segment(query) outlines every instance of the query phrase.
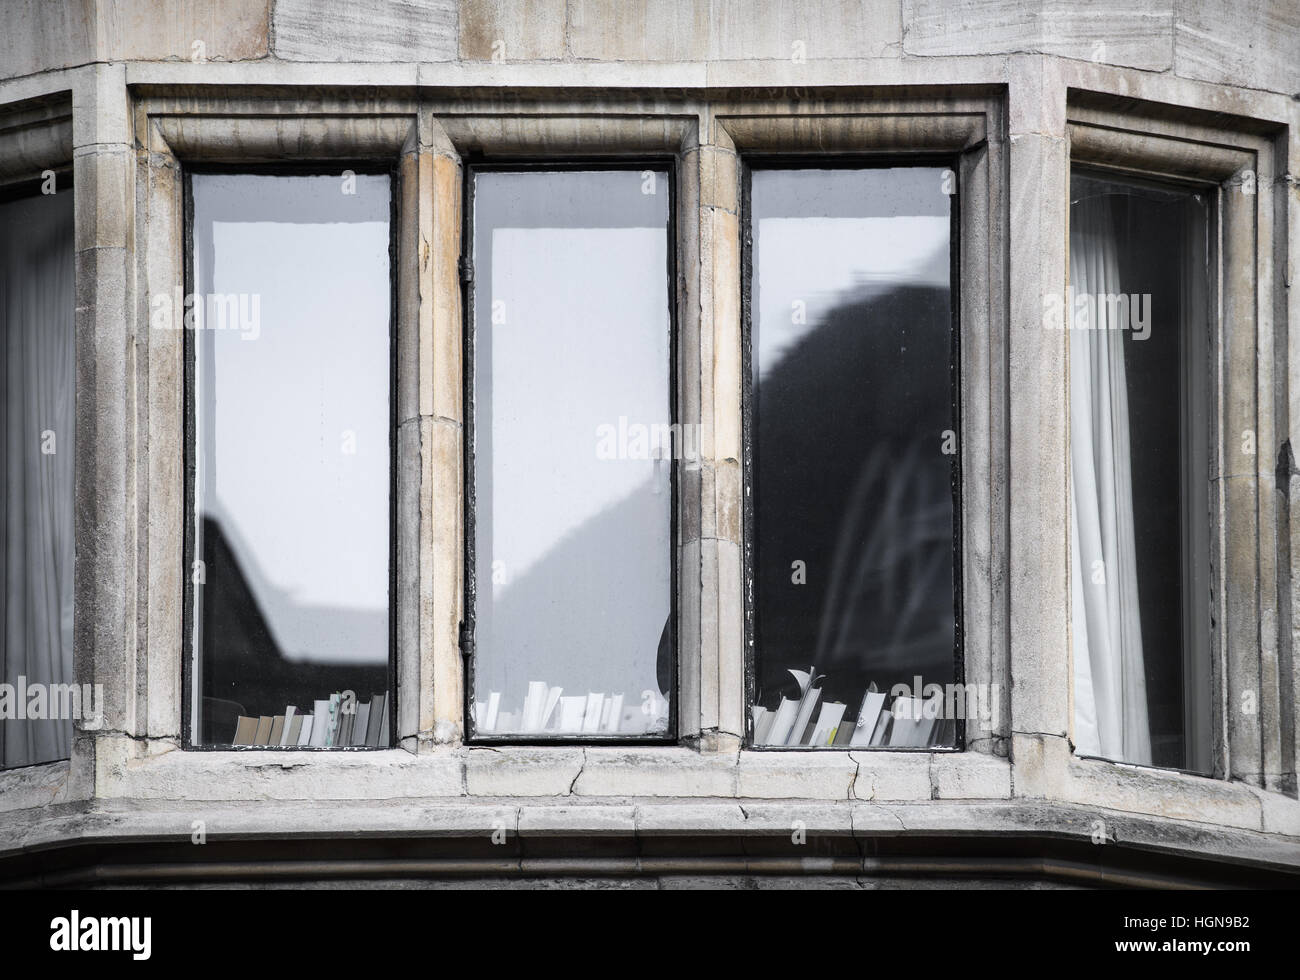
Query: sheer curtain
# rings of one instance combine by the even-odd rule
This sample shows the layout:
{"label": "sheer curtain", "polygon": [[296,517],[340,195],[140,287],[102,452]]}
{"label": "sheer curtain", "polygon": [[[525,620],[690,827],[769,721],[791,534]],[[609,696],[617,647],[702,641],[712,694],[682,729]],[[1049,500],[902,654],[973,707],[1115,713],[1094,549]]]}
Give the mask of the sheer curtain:
{"label": "sheer curtain", "polygon": [[[1110,195],[1084,193],[1072,202],[1070,239],[1071,327],[1070,331],[1071,503],[1071,569],[1076,748],[1079,753],[1141,764],[1151,764],[1151,745],[1139,608],[1124,341],[1126,323],[1114,322],[1115,309],[1096,298],[1122,292]],[[1079,316],[1080,297],[1089,297],[1089,316]]]}
{"label": "sheer curtain", "polygon": [[[0,589],[0,612],[4,623],[0,681],[15,686],[14,701],[21,693],[20,685],[72,683],[73,535],[73,454],[74,372],[73,209],[70,189],[56,195],[32,197],[0,204],[0,345],[3,358],[4,397],[0,401],[0,440],[3,444],[4,476],[0,483],[4,564]],[[20,720],[10,716],[0,722],[0,767],[18,767],[70,756],[72,720]]]}

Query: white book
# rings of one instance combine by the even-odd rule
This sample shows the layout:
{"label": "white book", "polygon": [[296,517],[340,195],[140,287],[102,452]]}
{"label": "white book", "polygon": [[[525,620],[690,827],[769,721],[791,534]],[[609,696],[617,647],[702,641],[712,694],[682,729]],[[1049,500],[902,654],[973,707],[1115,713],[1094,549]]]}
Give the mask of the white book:
{"label": "white book", "polygon": [[785,745],[795,722],[799,707],[799,702],[782,697],[780,703],[768,728],[766,744],[771,745]]}
{"label": "white book", "polygon": [[315,744],[311,741],[314,719],[314,715],[308,714],[303,716],[302,726],[297,744],[300,747],[306,747]]}
{"label": "white book", "polygon": [[281,739],[279,743],[282,746],[288,746],[292,744],[289,740],[293,721],[296,711],[296,706],[287,706],[285,712],[285,717]]}
{"label": "white book", "polygon": [[883,709],[885,698],[885,693],[869,689],[865,694],[850,741],[850,746],[864,746],[875,744],[873,740]]}
{"label": "white book", "polygon": [[365,733],[364,744],[371,746],[377,746],[381,744],[379,736],[383,721],[387,717],[389,704],[387,692],[372,695],[369,720]]}
{"label": "white book", "polygon": [[542,716],[549,688],[545,681],[532,681],[528,683],[528,688],[524,703],[522,723],[523,730],[530,733],[540,731],[543,720]]}
{"label": "white book", "polygon": [[314,720],[310,745],[317,747],[325,747],[332,716],[330,709],[331,704],[330,700],[314,700]]}
{"label": "white book", "polygon": [[820,688],[810,688],[800,700],[795,721],[786,742],[787,745],[799,745],[804,744],[804,735],[811,721],[813,713],[820,699],[822,693]]}
{"label": "white book", "polygon": [[390,746],[390,720],[389,699],[391,695],[385,694],[385,710],[383,711],[381,721],[378,732],[378,745],[386,747]]}
{"label": "white book", "polygon": [[831,744],[843,717],[846,705],[838,702],[828,702],[823,704],[808,744],[814,746],[823,746]]}
{"label": "white book", "polygon": [[580,733],[583,728],[583,718],[587,704],[587,698],[582,696],[572,696],[559,698],[559,731],[565,733]]}
{"label": "white book", "polygon": [[558,686],[552,686],[547,693],[544,704],[541,721],[541,728],[554,727],[556,719],[554,716],[562,693],[562,688]]}
{"label": "white book", "polygon": [[612,706],[612,697],[606,697],[602,704],[598,726],[598,730],[602,732],[607,732],[609,727],[609,722]]}
{"label": "white book", "polygon": [[798,708],[793,726],[784,744],[791,745],[803,744],[803,739],[817,702],[822,694],[818,688],[814,693],[814,687],[825,675],[818,675],[814,666],[810,666],[807,672],[795,669],[787,670],[797,681],[800,693]]}
{"label": "white book", "polygon": [[501,712],[498,717],[498,731],[508,733],[516,733],[520,730],[517,713],[513,712]]}
{"label": "white book", "polygon": [[598,733],[605,697],[604,693],[589,693],[587,697],[582,729],[582,733]]}
{"label": "white book", "polygon": [[617,732],[621,731],[624,701],[624,694],[621,693],[613,696],[610,700],[610,709],[605,730],[609,732]]}
{"label": "white book", "polygon": [[937,699],[927,703],[920,698],[901,696],[895,699],[892,712],[892,724],[889,734],[889,746],[920,747],[928,746],[941,712],[941,700]]}
{"label": "white book", "polygon": [[370,702],[356,703],[352,729],[350,733],[348,744],[355,746],[365,744],[365,734],[369,721],[369,715],[371,706]]}
{"label": "white book", "polygon": [[475,701],[473,704],[473,718],[476,731],[481,732],[486,730],[485,723],[486,719],[487,703],[482,701]]}
{"label": "white book", "polygon": [[326,746],[337,747],[345,744],[343,737],[348,730],[356,705],[355,700],[345,700],[344,694],[332,694],[330,700],[329,712],[330,716],[330,727],[326,737]]}
{"label": "white book", "polygon": [[753,736],[755,744],[766,744],[767,731],[775,715],[771,710],[761,706],[753,706],[751,709],[753,725]]}
{"label": "white book", "polygon": [[481,730],[488,732],[496,731],[497,722],[498,724],[501,695],[499,691],[492,691],[489,696],[484,719],[481,726]]}
{"label": "white book", "polygon": [[327,747],[335,747],[341,745],[341,735],[345,730],[348,717],[344,710],[350,705],[355,709],[355,702],[345,703],[342,694],[332,694],[329,699],[328,708],[329,726],[326,733],[325,743]]}

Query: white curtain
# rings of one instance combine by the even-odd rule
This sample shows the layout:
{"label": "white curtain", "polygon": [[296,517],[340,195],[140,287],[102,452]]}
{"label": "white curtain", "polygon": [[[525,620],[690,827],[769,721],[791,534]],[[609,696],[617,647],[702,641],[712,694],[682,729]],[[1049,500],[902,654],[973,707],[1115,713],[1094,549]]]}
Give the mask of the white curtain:
{"label": "white curtain", "polygon": [[[0,337],[4,390],[0,405],[0,434],[5,470],[0,483],[4,563],[0,581],[0,616],[3,622],[0,681],[17,686],[22,677],[26,685],[72,684],[73,537],[74,321],[72,192],[67,190],[55,195],[30,197],[0,204]],[[0,767],[16,767],[70,757],[72,720],[17,720],[11,717],[0,722]]]}
{"label": "white curtain", "polygon": [[1124,344],[1125,323],[1116,323],[1106,302],[1090,302],[1091,322],[1078,314],[1078,298],[1121,293],[1122,286],[1109,196],[1086,194],[1072,204],[1070,242],[1071,323],[1070,328],[1071,570],[1076,752],[1139,764],[1151,764],[1151,749],[1139,607]]}

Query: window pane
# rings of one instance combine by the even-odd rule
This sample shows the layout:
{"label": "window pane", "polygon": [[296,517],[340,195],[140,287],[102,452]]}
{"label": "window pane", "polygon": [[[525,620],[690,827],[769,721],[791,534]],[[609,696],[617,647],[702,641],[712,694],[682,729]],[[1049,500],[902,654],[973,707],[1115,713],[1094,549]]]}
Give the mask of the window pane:
{"label": "window pane", "polygon": [[103,708],[93,691],[64,687],[73,683],[74,445],[74,380],[75,376],[73,194],[67,190],[0,203],[0,329],[4,386],[0,422],[5,472],[0,487],[4,563],[0,588],[3,635],[0,639],[0,769],[69,758],[74,716],[92,718]]}
{"label": "window pane", "polygon": [[1073,174],[1071,183],[1069,312],[1071,449],[1072,631],[1076,751],[1132,763],[1211,771],[1209,617],[1208,328],[1208,207],[1203,195],[1180,189]]}
{"label": "window pane", "polygon": [[474,212],[475,322],[473,366],[474,671],[473,731],[485,735],[618,737],[667,734],[675,646],[672,621],[672,471],[668,241],[669,188],[666,171],[610,170],[574,172],[481,172],[475,175]]}
{"label": "window pane", "polygon": [[751,178],[752,533],[750,539],[756,700],[751,719],[754,744],[829,747],[954,745],[956,733],[952,704],[956,644],[955,491],[957,472],[956,358],[951,268],[952,172],[929,166],[867,169],[754,169]]}
{"label": "window pane", "polygon": [[192,180],[195,301],[190,322],[193,355],[195,553],[202,563],[194,568],[194,740],[203,743],[306,745],[387,744],[390,639],[391,297],[389,246],[390,182],[387,176],[356,175],[354,192],[336,176],[193,175]]}

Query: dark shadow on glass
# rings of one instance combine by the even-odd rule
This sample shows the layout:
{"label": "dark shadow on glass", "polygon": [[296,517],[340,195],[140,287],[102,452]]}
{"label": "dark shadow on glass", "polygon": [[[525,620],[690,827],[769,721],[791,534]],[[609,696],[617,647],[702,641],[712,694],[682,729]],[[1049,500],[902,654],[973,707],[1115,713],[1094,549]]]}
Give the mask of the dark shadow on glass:
{"label": "dark shadow on glass", "polygon": [[946,700],[955,680],[955,601],[956,355],[950,274],[951,192],[942,167],[828,170],[754,169],[751,178],[752,555],[755,704],[751,719],[751,740],[760,746],[917,746],[954,744],[956,729],[950,703],[927,703],[938,684]]}

